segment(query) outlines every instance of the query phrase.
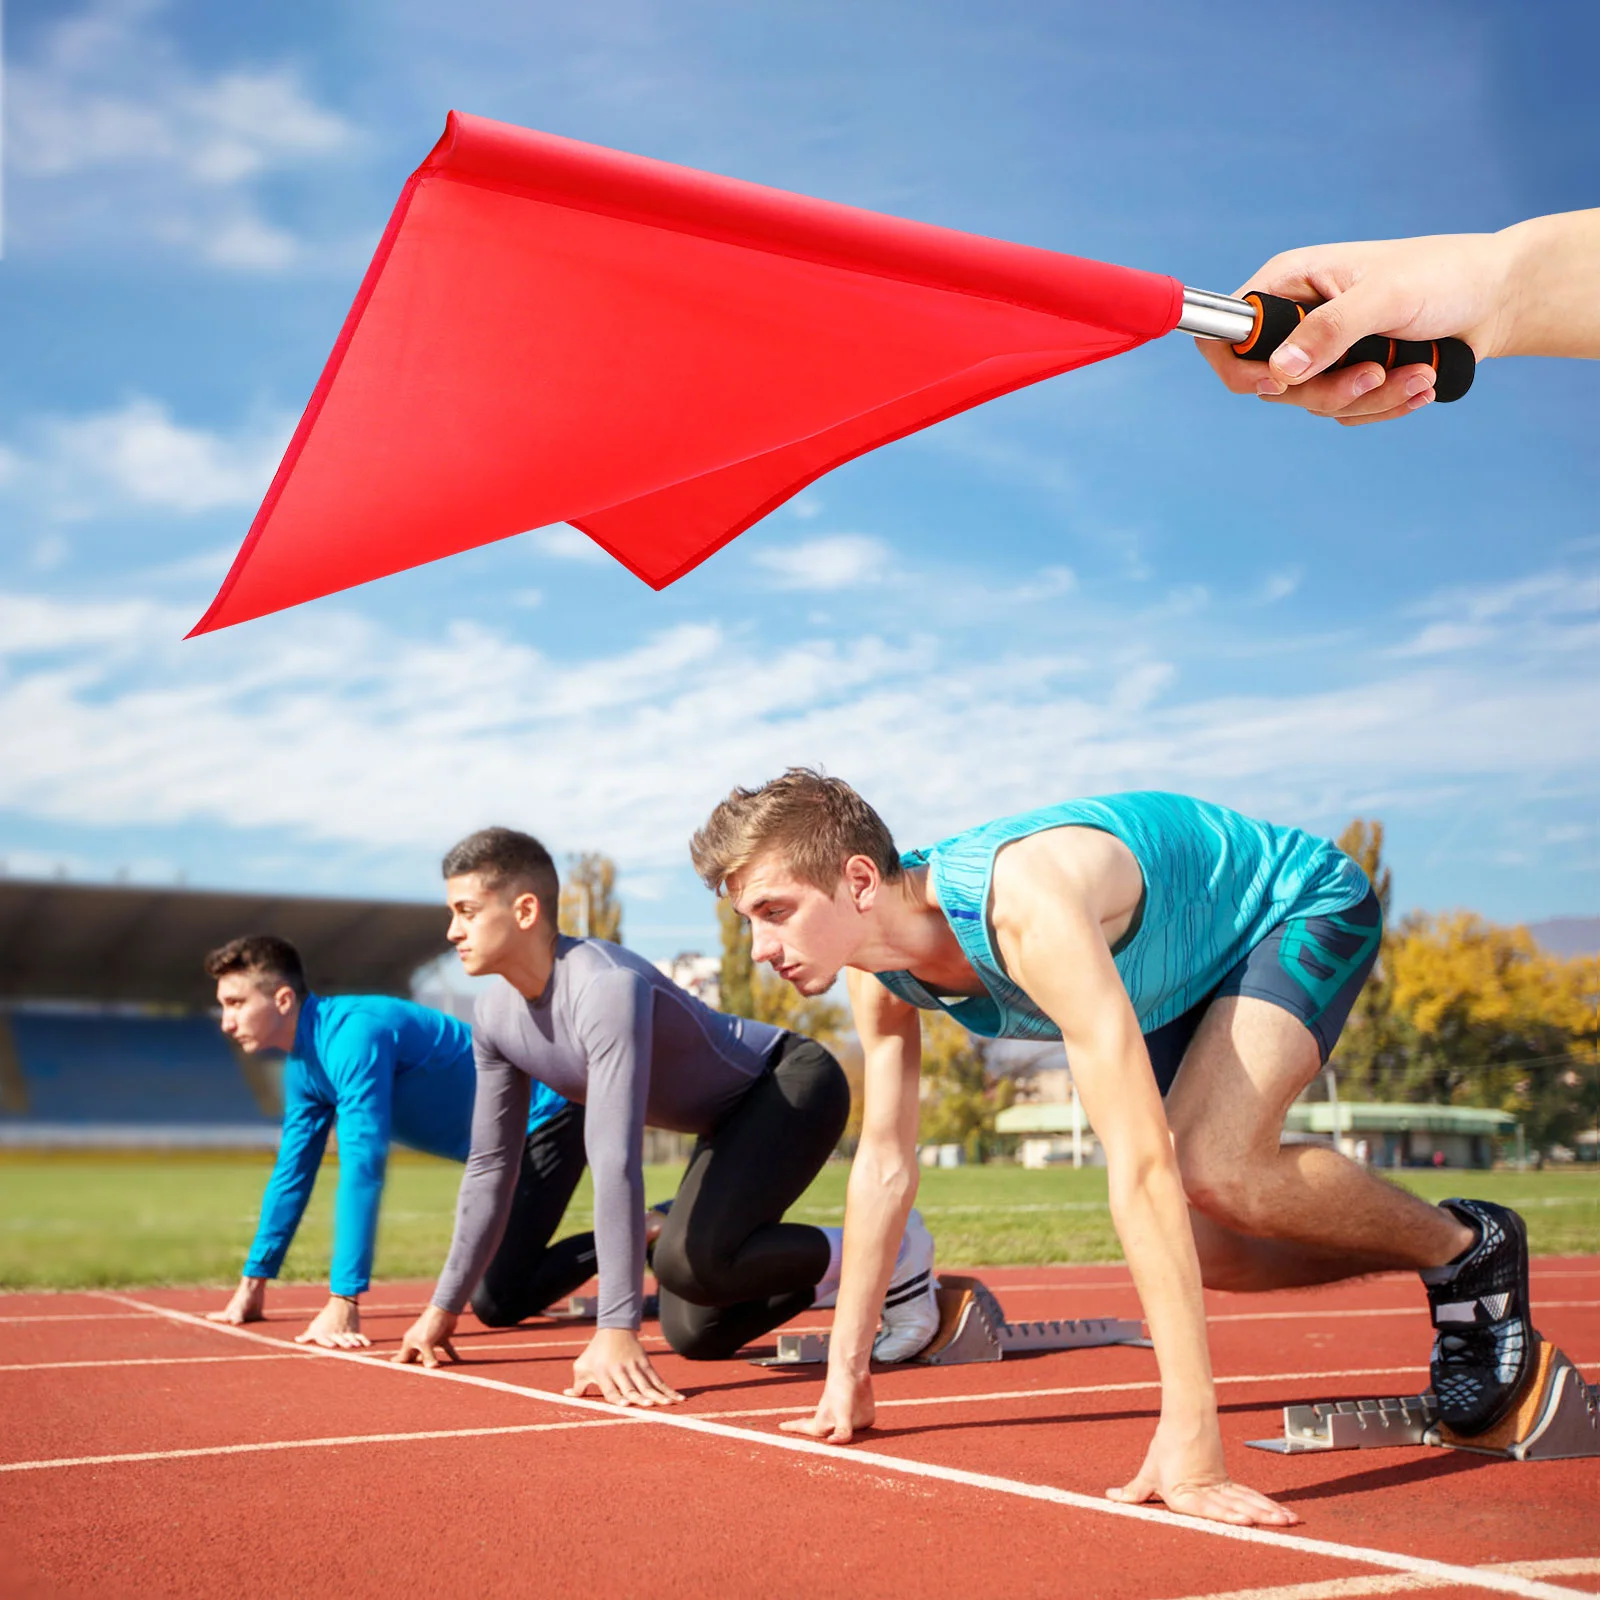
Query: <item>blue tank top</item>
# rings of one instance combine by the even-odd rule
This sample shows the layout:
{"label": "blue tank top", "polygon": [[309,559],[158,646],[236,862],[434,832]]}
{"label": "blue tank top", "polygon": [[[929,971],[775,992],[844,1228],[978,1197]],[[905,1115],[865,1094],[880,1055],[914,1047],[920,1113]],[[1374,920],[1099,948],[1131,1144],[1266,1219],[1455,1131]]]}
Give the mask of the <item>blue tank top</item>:
{"label": "blue tank top", "polygon": [[940,998],[903,970],[875,974],[889,991],[919,1008],[944,1010],[971,1033],[991,1037],[1059,1040],[1059,1028],[1006,973],[993,939],[989,907],[995,856],[1009,842],[1063,826],[1091,827],[1109,833],[1126,844],[1141,868],[1145,889],[1134,929],[1112,953],[1144,1033],[1170,1022],[1203,999],[1256,944],[1286,919],[1329,914],[1358,904],[1370,890],[1361,867],[1329,842],[1297,829],[1280,828],[1196,799],[1158,792],[1137,792],[1061,803],[980,825],[926,849],[902,855],[904,867],[928,867],[930,886],[956,938],[987,990],[982,996]]}

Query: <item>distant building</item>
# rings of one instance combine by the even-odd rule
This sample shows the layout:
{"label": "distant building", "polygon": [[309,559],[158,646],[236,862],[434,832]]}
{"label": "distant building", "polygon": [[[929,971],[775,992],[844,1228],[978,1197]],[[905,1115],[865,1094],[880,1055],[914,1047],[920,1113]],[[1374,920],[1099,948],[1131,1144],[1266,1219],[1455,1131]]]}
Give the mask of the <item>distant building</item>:
{"label": "distant building", "polygon": [[1377,1167],[1401,1168],[1414,1167],[1487,1168],[1493,1165],[1501,1144],[1520,1140],[1520,1126],[1511,1113],[1483,1108],[1435,1104],[1303,1101],[1290,1106],[1285,1126],[1287,1133],[1326,1137],[1343,1153]]}

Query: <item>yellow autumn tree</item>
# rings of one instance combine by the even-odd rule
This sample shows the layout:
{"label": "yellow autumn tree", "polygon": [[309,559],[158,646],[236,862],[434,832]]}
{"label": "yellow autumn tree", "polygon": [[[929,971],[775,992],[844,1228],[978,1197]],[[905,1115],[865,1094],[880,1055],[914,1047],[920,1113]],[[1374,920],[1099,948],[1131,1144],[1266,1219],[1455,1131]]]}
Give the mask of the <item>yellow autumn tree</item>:
{"label": "yellow autumn tree", "polygon": [[[1384,943],[1373,970],[1351,1010],[1337,1046],[1335,1065],[1344,1093],[1353,1098],[1390,1099],[1402,1096],[1406,1073],[1408,1034],[1393,1005],[1393,978],[1387,953],[1393,934],[1386,928]],[[1337,837],[1336,845],[1362,867],[1381,904],[1387,924],[1392,894],[1392,873],[1383,859],[1385,832],[1381,820],[1354,819]]]}
{"label": "yellow autumn tree", "polygon": [[1600,1008],[1600,958],[1557,959],[1543,952],[1525,928],[1497,926],[1470,912],[1409,917],[1388,945],[1393,1007],[1408,1036],[1404,1090],[1408,1099],[1491,1106],[1523,1117],[1536,1144],[1564,1136],[1563,1127],[1580,1125],[1594,1093],[1597,1012]]}
{"label": "yellow autumn tree", "polygon": [[926,1144],[960,1143],[965,1148],[969,1162],[983,1160],[993,1140],[996,1113],[1014,1103],[1017,1087],[1012,1079],[991,1076],[982,1044],[943,1012],[923,1012],[922,1017],[922,1095],[919,1123],[919,1139]]}
{"label": "yellow autumn tree", "polygon": [[561,932],[574,936],[591,937],[618,943],[622,941],[622,907],[616,893],[618,870],[614,860],[599,852],[585,852],[568,857],[561,887],[558,923]]}

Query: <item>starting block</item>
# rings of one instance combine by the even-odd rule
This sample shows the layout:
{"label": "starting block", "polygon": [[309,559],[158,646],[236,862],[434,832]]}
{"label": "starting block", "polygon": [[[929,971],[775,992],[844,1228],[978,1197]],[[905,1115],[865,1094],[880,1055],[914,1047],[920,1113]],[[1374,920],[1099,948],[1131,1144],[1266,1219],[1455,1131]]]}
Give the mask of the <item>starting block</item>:
{"label": "starting block", "polygon": [[[998,1361],[1010,1355],[1118,1345],[1148,1345],[1140,1320],[1111,1318],[1009,1323],[995,1295],[977,1278],[942,1274],[938,1291],[939,1327],[930,1343],[910,1361],[915,1364],[941,1366]],[[776,1355],[751,1363],[763,1367],[787,1367],[826,1362],[830,1338],[828,1333],[778,1334]]]}
{"label": "starting block", "polygon": [[1513,1410],[1485,1434],[1465,1438],[1439,1422],[1436,1399],[1431,1392],[1405,1397],[1344,1401],[1285,1407],[1283,1438],[1247,1441],[1252,1447],[1285,1454],[1422,1445],[1467,1451],[1504,1459],[1539,1460],[1600,1457],[1600,1385],[1588,1383],[1560,1350],[1540,1339],[1535,1369]]}
{"label": "starting block", "polygon": [[[581,1295],[575,1294],[570,1296],[565,1307],[561,1309],[552,1308],[544,1314],[553,1320],[592,1323],[597,1322],[600,1298],[596,1295]],[[642,1316],[647,1319],[659,1318],[659,1296],[652,1293],[644,1296],[641,1307]]]}

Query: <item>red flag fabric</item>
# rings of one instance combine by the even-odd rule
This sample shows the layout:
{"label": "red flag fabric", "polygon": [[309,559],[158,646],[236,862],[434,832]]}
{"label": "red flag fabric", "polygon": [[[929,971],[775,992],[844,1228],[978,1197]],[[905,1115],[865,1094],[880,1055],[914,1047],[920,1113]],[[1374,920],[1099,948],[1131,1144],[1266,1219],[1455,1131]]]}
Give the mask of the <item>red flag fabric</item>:
{"label": "red flag fabric", "polygon": [[868,212],[452,112],[440,142],[407,182],[323,374],[239,554],[197,634],[558,521],[575,525],[652,587],[664,588],[833,466],[988,399],[1168,333],[1182,311],[1177,280]]}

